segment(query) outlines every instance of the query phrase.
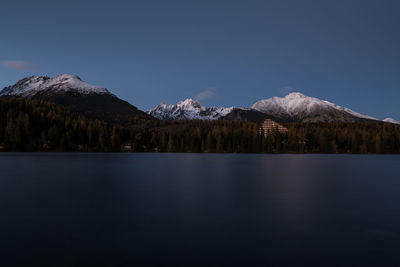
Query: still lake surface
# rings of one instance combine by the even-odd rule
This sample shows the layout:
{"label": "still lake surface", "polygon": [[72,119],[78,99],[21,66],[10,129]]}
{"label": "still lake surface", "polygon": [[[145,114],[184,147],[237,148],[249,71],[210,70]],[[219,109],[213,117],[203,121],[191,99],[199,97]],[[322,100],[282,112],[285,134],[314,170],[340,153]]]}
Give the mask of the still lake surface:
{"label": "still lake surface", "polygon": [[106,154],[66,153],[0,153],[0,266],[144,266],[149,265],[194,266],[249,265],[262,266],[400,266],[400,155],[265,155],[243,154],[169,154],[147,153]]}

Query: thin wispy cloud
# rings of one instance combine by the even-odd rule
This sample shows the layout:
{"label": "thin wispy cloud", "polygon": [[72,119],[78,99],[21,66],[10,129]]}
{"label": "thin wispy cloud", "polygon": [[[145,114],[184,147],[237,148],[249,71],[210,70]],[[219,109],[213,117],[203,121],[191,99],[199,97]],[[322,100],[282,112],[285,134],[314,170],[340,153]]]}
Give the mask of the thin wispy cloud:
{"label": "thin wispy cloud", "polygon": [[201,101],[206,99],[216,94],[215,90],[217,89],[211,87],[201,92],[196,95],[195,99]]}
{"label": "thin wispy cloud", "polygon": [[288,94],[296,91],[296,89],[292,87],[284,87],[280,89],[280,92],[283,94]]}
{"label": "thin wispy cloud", "polygon": [[16,70],[28,70],[32,68],[32,66],[29,62],[20,60],[7,60],[3,61],[0,61],[0,65],[6,68]]}

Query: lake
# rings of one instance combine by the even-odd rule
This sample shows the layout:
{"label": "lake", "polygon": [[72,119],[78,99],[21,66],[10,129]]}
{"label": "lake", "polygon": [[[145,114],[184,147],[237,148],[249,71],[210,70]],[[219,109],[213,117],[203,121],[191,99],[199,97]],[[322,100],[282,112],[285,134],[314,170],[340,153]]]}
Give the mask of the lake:
{"label": "lake", "polygon": [[400,266],[400,155],[297,155],[117,153],[0,153],[0,266],[143,266],[154,265],[189,266]]}

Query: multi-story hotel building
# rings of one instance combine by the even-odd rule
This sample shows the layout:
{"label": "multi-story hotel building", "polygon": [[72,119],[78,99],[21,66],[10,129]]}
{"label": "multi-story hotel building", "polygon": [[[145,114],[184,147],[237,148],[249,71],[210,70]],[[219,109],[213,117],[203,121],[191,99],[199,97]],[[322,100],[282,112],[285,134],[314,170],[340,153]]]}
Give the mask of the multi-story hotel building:
{"label": "multi-story hotel building", "polygon": [[264,136],[265,136],[273,132],[278,132],[282,134],[286,134],[288,131],[289,130],[285,127],[274,121],[270,119],[265,119],[261,125],[259,129],[261,135],[263,132]]}

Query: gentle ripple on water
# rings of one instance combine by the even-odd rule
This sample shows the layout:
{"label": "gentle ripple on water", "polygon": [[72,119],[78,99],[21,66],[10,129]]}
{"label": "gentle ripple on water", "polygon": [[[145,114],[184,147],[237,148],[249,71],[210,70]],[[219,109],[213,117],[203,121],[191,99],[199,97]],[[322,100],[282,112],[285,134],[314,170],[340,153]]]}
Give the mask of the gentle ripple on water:
{"label": "gentle ripple on water", "polygon": [[0,153],[0,160],[0,266],[138,266],[159,264],[177,266],[248,265],[271,266],[400,266],[400,156],[354,155],[266,155],[244,154],[179,154],[135,153],[122,154],[50,153]]}

